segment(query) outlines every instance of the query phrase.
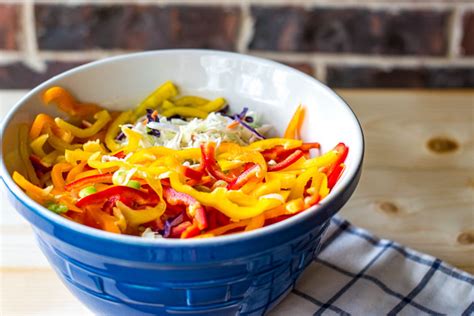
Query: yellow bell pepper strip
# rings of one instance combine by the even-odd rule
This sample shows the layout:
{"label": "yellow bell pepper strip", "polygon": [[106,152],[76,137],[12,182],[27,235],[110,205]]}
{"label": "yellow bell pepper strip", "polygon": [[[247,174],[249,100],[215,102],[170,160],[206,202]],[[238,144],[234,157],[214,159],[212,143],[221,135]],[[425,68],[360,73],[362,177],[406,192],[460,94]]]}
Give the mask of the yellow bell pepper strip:
{"label": "yellow bell pepper strip", "polygon": [[301,159],[297,162],[284,169],[285,173],[293,170],[306,170],[312,168],[319,168],[332,165],[337,159],[339,155],[336,151],[332,150],[322,155],[321,156],[309,159]]}
{"label": "yellow bell pepper strip", "polygon": [[83,150],[86,152],[90,152],[94,153],[97,152],[106,153],[106,151],[104,147],[102,145],[99,140],[95,140],[93,141],[88,141],[82,145]]}
{"label": "yellow bell pepper strip", "polygon": [[66,122],[60,118],[56,118],[55,121],[58,126],[68,131],[73,135],[80,138],[87,138],[92,136],[97,133],[111,120],[111,116],[107,110],[103,110],[95,114],[94,117],[96,120],[92,126],[83,129]]}
{"label": "yellow bell pepper strip", "polygon": [[68,143],[62,139],[54,135],[52,132],[48,131],[48,134],[47,143],[56,150],[63,152],[66,150],[72,150],[82,148],[82,145],[78,144],[72,144]]}
{"label": "yellow bell pepper strip", "polygon": [[305,111],[304,107],[301,105],[299,105],[293,116],[290,121],[284,134],[284,138],[293,139],[300,139],[300,129],[303,122],[304,121]]}
{"label": "yellow bell pepper strip", "polygon": [[129,207],[122,202],[117,200],[116,205],[120,210],[126,220],[127,224],[133,227],[137,227],[137,226],[157,219],[165,212],[165,208],[163,204],[159,204],[155,207],[148,208],[137,210],[135,210]]}
{"label": "yellow bell pepper strip", "polygon": [[328,179],[326,175],[324,173],[323,175],[323,179],[321,183],[321,186],[319,192],[320,198],[323,199],[329,194],[330,190],[328,186]]}
{"label": "yellow bell pepper strip", "polygon": [[239,206],[228,199],[226,196],[227,189],[223,188],[216,188],[211,193],[197,191],[192,187],[181,182],[179,176],[176,172],[170,172],[170,177],[171,187],[177,191],[185,193],[193,197],[203,205],[210,206],[217,209],[233,220],[238,220],[250,218],[260,214],[265,211],[281,204],[281,201],[274,199],[260,198],[255,206],[249,207]]}
{"label": "yellow bell pepper strip", "polygon": [[138,149],[142,136],[141,134],[129,128],[122,128],[123,133],[126,135],[127,139],[127,145],[122,148],[123,152],[128,154],[129,153],[134,152]]}
{"label": "yellow bell pepper strip", "polygon": [[288,214],[295,214],[304,210],[305,209],[305,205],[303,199],[304,198],[299,198],[290,201],[285,205],[285,209],[286,209]]}
{"label": "yellow bell pepper strip", "polygon": [[214,112],[216,112],[223,108],[227,103],[227,101],[223,98],[216,98],[215,100],[211,101],[204,105],[200,106],[199,105],[199,110],[209,113]]}
{"label": "yellow bell pepper strip", "polygon": [[174,98],[178,93],[178,89],[171,81],[167,81],[150,94],[145,100],[140,103],[134,111],[133,115],[135,119],[145,115],[146,111],[148,108],[152,109],[156,109],[164,100]]}
{"label": "yellow bell pepper strip", "polygon": [[41,159],[42,163],[48,166],[50,166],[54,163],[55,163],[59,155],[59,153],[56,149]]}
{"label": "yellow bell pepper strip", "polygon": [[258,203],[258,196],[251,195],[246,193],[241,190],[230,190],[232,191],[227,191],[225,195],[230,201],[241,206],[252,206]]}
{"label": "yellow bell pepper strip", "polygon": [[[79,161],[85,161],[90,159],[91,157],[100,155],[100,153],[96,153],[86,152],[82,150],[78,149],[74,149],[76,150],[65,150],[65,161],[70,163],[74,165]],[[96,167],[91,166],[91,167],[96,168]]]}
{"label": "yellow bell pepper strip", "polygon": [[49,104],[53,102],[58,106],[58,108],[71,116],[76,117],[86,117],[91,116],[101,110],[101,108],[95,104],[79,103],[68,91],[61,87],[56,86],[50,88],[43,93],[42,99],[45,104]]}
{"label": "yellow bell pepper strip", "polygon": [[[195,96],[184,96],[175,100],[174,103],[175,106],[184,106],[199,107],[209,103],[210,101],[207,99],[201,97]],[[163,107],[164,109],[164,105],[163,103]]]}
{"label": "yellow bell pepper strip", "polygon": [[16,184],[22,188],[26,193],[29,196],[37,202],[44,205],[45,202],[54,200],[54,198],[48,191],[48,189],[43,189],[35,185],[29,181],[19,173],[15,171],[12,176],[12,177]]}
{"label": "yellow bell pepper strip", "polygon": [[130,122],[132,120],[133,112],[134,111],[127,111],[123,112],[116,118],[112,122],[109,126],[106,133],[105,139],[105,143],[108,149],[112,151],[117,151],[121,146],[120,144],[116,142],[116,138],[118,134],[119,134],[121,130],[121,126],[125,124]]}
{"label": "yellow bell pepper strip", "polygon": [[263,226],[265,222],[265,214],[263,213],[259,215],[252,218],[251,218],[244,231],[250,231],[263,227]]}
{"label": "yellow bell pepper strip", "polygon": [[163,111],[167,109],[171,109],[169,108],[177,107],[175,106],[177,105],[172,102],[168,100],[164,100],[161,105],[161,110]]}
{"label": "yellow bell pepper strip", "polygon": [[29,134],[31,139],[35,139],[39,136],[46,131],[51,130],[55,135],[59,137],[66,142],[70,143],[73,137],[72,134],[64,130],[57,126],[53,118],[46,114],[40,112],[35,118],[31,126]]}
{"label": "yellow bell pepper strip", "polygon": [[292,188],[290,194],[289,199],[291,200],[303,197],[307,183],[315,174],[319,174],[317,168],[310,168],[305,171],[297,177],[295,186]]}
{"label": "yellow bell pepper strip", "polygon": [[30,144],[30,146],[34,154],[41,158],[45,157],[46,155],[46,153],[44,151],[43,147],[47,140],[49,136],[48,134],[44,134],[34,139]]}
{"label": "yellow bell pepper strip", "polygon": [[275,178],[270,181],[264,182],[266,183],[261,183],[251,194],[256,197],[260,197],[268,194],[277,193],[281,190],[281,182],[279,178]]}
{"label": "yellow bell pepper strip", "polygon": [[282,146],[284,150],[291,149],[301,147],[303,143],[301,140],[288,139],[280,138],[270,138],[262,140],[261,140],[254,142],[247,146],[245,148],[249,150],[263,151],[269,149],[271,149],[277,146]]}
{"label": "yellow bell pepper strip", "polygon": [[72,169],[72,165],[68,163],[58,163],[53,166],[51,173],[51,179],[53,183],[55,190],[62,192],[64,191],[65,183],[64,176],[63,178],[63,173],[66,172],[70,171]]}
{"label": "yellow bell pepper strip", "polygon": [[321,200],[321,196],[320,193],[322,189],[322,185],[325,177],[325,173],[318,172],[312,176],[310,189],[309,187],[307,190],[308,196],[304,198],[305,208],[307,208],[317,203]]}
{"label": "yellow bell pepper strip", "polygon": [[269,172],[266,177],[268,183],[277,178],[280,182],[281,189],[290,189],[295,186],[297,175],[295,174],[283,172]]}
{"label": "yellow bell pepper strip", "polygon": [[171,117],[177,115],[178,115],[182,117],[195,117],[199,118],[204,119],[208,116],[208,112],[204,111],[200,109],[188,107],[172,107],[162,111],[161,115],[165,117]]}
{"label": "yellow bell pepper strip", "polygon": [[34,168],[30,160],[30,154],[28,140],[28,126],[24,124],[19,126],[19,150],[20,158],[23,163],[26,173],[28,179],[35,185],[39,185],[40,183]]}

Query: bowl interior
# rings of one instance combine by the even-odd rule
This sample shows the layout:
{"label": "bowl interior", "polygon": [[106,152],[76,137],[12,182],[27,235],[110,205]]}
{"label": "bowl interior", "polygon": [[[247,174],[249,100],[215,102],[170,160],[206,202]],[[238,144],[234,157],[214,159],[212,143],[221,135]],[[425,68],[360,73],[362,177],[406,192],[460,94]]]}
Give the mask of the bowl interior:
{"label": "bowl interior", "polygon": [[307,110],[302,132],[302,136],[305,141],[316,141],[321,143],[324,152],[332,148],[338,143],[343,142],[351,148],[347,160],[347,169],[330,196],[323,202],[327,203],[332,195],[343,188],[354,175],[361,163],[363,152],[363,138],[359,123],[349,107],[331,90],[316,80],[298,71],[274,62],[238,54],[200,50],[171,50],[128,55],[99,61],[74,69],[49,80],[33,90],[20,101],[4,122],[2,133],[2,172],[7,185],[13,185],[12,179],[5,173],[11,173],[16,169],[22,170],[17,154],[18,142],[18,124],[32,122],[36,114],[43,112],[61,116],[54,107],[42,105],[40,97],[43,90],[54,85],[59,85],[69,90],[81,101],[97,103],[109,109],[120,110],[130,109],[136,105],[158,86],[169,79],[179,86],[181,94],[192,94],[212,98],[220,96],[227,98],[232,111],[239,111],[245,106],[261,114],[263,121],[272,124],[274,135],[282,135],[294,111],[299,104],[305,105]]}

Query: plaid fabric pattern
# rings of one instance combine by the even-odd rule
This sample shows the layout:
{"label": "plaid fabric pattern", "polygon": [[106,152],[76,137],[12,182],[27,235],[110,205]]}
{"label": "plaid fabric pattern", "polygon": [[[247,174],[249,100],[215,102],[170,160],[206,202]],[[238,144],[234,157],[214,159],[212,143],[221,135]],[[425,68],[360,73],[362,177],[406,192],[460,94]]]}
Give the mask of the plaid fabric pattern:
{"label": "plaid fabric pattern", "polygon": [[367,231],[355,227],[341,218],[333,218],[323,241],[320,254],[314,260],[303,274],[290,295],[269,314],[273,316],[282,315],[474,315],[474,278],[469,274],[452,267],[438,259],[406,248],[392,241],[376,238]]}

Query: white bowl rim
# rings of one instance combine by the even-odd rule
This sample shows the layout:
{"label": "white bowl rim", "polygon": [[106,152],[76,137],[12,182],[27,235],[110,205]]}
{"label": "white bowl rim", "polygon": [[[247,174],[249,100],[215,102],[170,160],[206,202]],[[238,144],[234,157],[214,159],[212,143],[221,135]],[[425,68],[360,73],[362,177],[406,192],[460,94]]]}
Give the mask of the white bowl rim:
{"label": "white bowl rim", "polygon": [[2,138],[8,123],[25,101],[33,95],[48,86],[54,81],[78,72],[82,72],[101,64],[136,58],[149,55],[198,54],[212,54],[244,59],[280,68],[301,75],[304,79],[312,82],[336,97],[347,109],[351,114],[360,134],[355,136],[360,139],[361,149],[359,155],[354,158],[354,164],[351,169],[346,170],[347,174],[338,187],[333,190],[323,201],[296,215],[277,223],[248,232],[205,238],[178,239],[168,238],[161,238],[155,239],[107,232],[74,222],[58,215],[46,209],[29,197],[13,180],[6,168],[3,157],[3,140],[0,149],[0,177],[9,191],[23,204],[29,208],[34,210],[41,216],[52,222],[83,234],[91,235],[96,238],[133,245],[167,247],[172,246],[189,247],[226,244],[256,238],[269,233],[284,229],[285,227],[307,219],[311,214],[337,200],[353,181],[362,167],[365,145],[361,125],[354,112],[351,108],[336,92],[313,77],[291,67],[272,60],[233,52],[205,49],[165,49],[127,54],[102,59],[79,66],[52,77],[34,88],[23,97],[11,108],[1,124],[0,131]]}

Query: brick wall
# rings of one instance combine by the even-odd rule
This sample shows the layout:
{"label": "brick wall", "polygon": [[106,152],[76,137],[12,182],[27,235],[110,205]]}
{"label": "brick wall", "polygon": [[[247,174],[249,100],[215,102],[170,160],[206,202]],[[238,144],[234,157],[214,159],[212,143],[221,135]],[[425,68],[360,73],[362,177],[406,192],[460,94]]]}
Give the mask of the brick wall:
{"label": "brick wall", "polygon": [[288,64],[314,76],[333,87],[379,88],[388,87],[466,88],[474,86],[474,2],[450,0],[295,0],[251,0],[245,1],[223,0],[163,0],[159,1],[85,0],[0,1],[0,89],[30,88],[59,72],[95,59],[136,51],[170,48],[207,48],[234,51],[270,58]]}

